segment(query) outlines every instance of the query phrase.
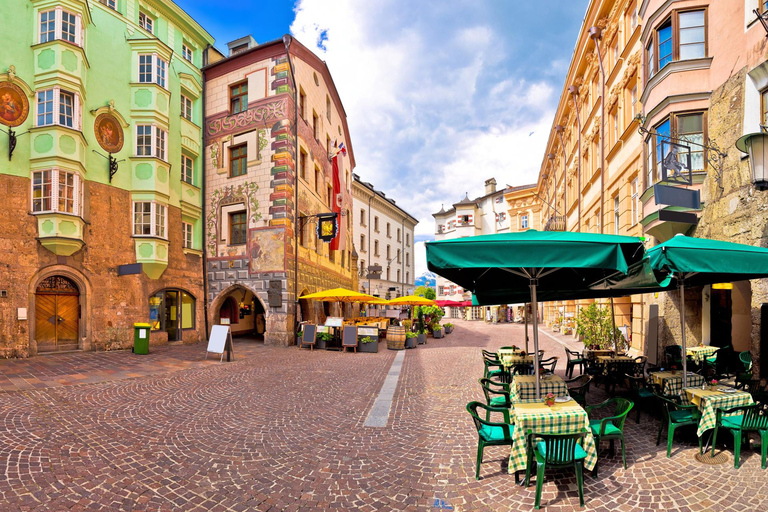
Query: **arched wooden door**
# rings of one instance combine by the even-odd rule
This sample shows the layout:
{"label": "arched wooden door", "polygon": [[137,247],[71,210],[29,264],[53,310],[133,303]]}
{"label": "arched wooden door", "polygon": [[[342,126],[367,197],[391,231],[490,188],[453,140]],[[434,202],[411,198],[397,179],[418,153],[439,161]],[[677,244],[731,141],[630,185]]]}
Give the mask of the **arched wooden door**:
{"label": "arched wooden door", "polygon": [[36,290],[35,301],[35,337],[37,344],[38,352],[47,352],[79,349],[79,319],[80,315],[79,298],[79,290],[74,282],[62,276],[52,276],[41,281]]}

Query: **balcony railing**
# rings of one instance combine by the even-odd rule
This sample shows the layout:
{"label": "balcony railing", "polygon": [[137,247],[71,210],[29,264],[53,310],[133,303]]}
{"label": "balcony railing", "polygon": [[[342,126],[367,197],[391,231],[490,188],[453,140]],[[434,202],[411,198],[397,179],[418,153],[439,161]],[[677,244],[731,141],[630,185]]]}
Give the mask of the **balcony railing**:
{"label": "balcony railing", "polygon": [[545,231],[565,231],[565,216],[551,215],[547,221],[544,228]]}

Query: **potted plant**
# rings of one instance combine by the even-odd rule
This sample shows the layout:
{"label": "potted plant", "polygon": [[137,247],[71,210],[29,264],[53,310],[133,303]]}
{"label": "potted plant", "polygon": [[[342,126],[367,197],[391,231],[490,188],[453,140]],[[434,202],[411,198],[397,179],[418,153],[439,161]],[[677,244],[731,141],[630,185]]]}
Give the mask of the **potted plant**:
{"label": "potted plant", "polygon": [[426,344],[426,331],[422,328],[418,330],[417,335],[417,343],[420,344]]}
{"label": "potted plant", "polygon": [[297,345],[301,345],[301,343],[303,336],[303,330],[299,330],[297,333]]}
{"label": "potted plant", "polygon": [[327,349],[327,343],[332,340],[332,333],[322,332],[316,335],[316,348],[321,349]]}
{"label": "potted plant", "polygon": [[378,340],[375,338],[366,336],[360,340],[358,350],[359,352],[374,353],[378,353]]}
{"label": "potted plant", "polygon": [[544,400],[544,404],[550,407],[554,405],[555,403],[555,396],[553,393],[549,393],[545,396]]}
{"label": "potted plant", "polygon": [[407,331],[405,334],[406,339],[405,340],[405,347],[406,349],[411,348],[416,348],[417,342],[417,334],[412,332]]}
{"label": "potted plant", "polygon": [[439,320],[434,320],[436,321],[433,321],[430,327],[432,331],[433,335],[434,338],[438,339],[443,337],[444,333],[442,328],[439,323]]}
{"label": "potted plant", "polygon": [[716,379],[713,379],[709,381],[709,390],[711,391],[715,391],[717,390],[718,382]]}
{"label": "potted plant", "polygon": [[453,330],[454,325],[451,323],[446,323],[445,325],[444,323],[445,333],[446,334],[450,334]]}
{"label": "potted plant", "polygon": [[406,319],[402,321],[402,325],[405,329],[406,332],[411,332],[412,330],[412,324],[413,326],[412,320],[408,319]]}

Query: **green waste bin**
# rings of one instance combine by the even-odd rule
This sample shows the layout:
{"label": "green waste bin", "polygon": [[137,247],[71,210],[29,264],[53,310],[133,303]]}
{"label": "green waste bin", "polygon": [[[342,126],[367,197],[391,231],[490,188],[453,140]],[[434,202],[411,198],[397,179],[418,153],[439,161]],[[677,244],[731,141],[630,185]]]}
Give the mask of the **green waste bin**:
{"label": "green waste bin", "polygon": [[134,323],[134,343],[133,352],[136,354],[149,354],[149,342],[150,324],[146,323]]}

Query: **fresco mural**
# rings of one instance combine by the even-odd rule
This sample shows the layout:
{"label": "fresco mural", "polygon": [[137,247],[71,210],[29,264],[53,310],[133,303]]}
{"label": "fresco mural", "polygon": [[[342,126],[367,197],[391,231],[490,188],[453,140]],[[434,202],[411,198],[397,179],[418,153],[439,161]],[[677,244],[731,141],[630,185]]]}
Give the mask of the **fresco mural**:
{"label": "fresco mural", "polygon": [[102,113],[96,119],[94,123],[94,132],[99,145],[110,154],[117,153],[122,149],[124,142],[124,132],[119,122],[115,116],[110,113]]}
{"label": "fresco mural", "polygon": [[[256,196],[259,186],[252,182],[238,184],[213,190],[210,206],[210,212],[206,221],[208,242],[207,249],[211,257],[231,257],[245,255],[239,253],[236,248],[228,248],[224,246],[217,251],[220,234],[220,207],[231,204],[244,203],[249,223],[253,224],[262,218],[259,208],[259,202]],[[236,249],[232,254],[232,249]]]}
{"label": "fresco mural", "polygon": [[268,272],[284,272],[286,267],[285,260],[285,229],[281,227],[264,227],[250,230],[249,243],[250,274]]}
{"label": "fresco mural", "polygon": [[22,124],[27,118],[29,110],[29,103],[22,89],[16,85],[10,82],[4,82],[0,84],[0,123],[10,127],[16,127]]}

